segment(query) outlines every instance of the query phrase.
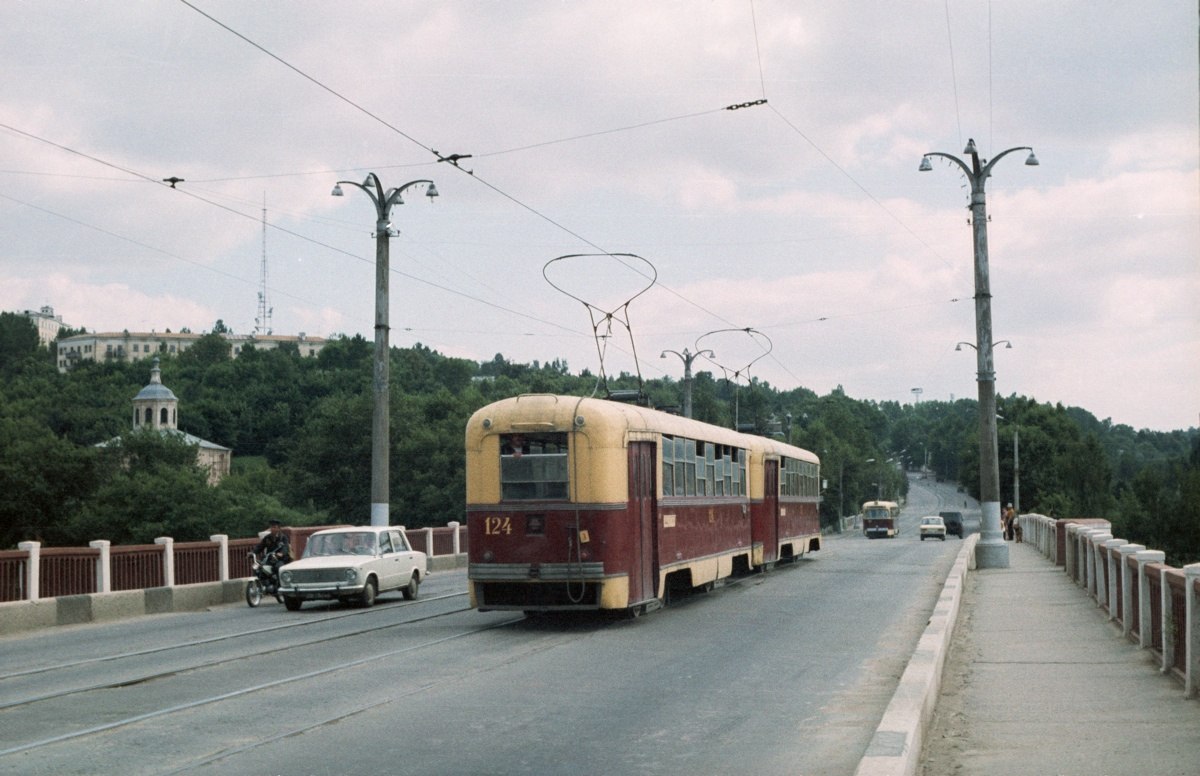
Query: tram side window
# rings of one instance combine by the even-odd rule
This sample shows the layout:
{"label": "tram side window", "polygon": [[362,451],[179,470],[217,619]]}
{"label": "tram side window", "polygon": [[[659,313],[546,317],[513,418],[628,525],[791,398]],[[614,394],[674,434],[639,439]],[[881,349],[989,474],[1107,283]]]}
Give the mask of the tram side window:
{"label": "tram side window", "polygon": [[501,491],[503,500],[529,500],[566,499],[568,495],[567,434],[563,433],[513,434],[501,435]]}
{"label": "tram side window", "polygon": [[674,441],[672,437],[667,436],[663,436],[661,446],[663,464],[661,480],[662,484],[662,496],[672,496],[674,493]]}

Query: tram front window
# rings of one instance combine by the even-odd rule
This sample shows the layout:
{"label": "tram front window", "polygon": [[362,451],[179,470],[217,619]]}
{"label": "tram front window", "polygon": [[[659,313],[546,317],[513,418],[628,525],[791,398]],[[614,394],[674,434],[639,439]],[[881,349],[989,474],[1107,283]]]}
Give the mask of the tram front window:
{"label": "tram front window", "polygon": [[503,500],[533,500],[564,499],[568,498],[567,433],[510,434],[501,435],[501,492]]}

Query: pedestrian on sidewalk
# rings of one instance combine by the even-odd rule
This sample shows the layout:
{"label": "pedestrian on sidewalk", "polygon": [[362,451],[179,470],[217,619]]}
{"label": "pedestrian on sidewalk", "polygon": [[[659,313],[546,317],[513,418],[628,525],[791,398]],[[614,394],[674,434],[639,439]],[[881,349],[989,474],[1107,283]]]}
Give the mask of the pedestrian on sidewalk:
{"label": "pedestrian on sidewalk", "polygon": [[1002,523],[1004,539],[1008,541],[1012,541],[1014,537],[1013,535],[1014,513],[1012,502],[1008,503],[1003,515]]}

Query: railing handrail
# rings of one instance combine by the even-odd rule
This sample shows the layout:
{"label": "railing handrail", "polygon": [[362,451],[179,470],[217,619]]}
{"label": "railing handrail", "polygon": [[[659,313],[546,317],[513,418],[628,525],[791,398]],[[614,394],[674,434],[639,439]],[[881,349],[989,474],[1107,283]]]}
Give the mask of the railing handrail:
{"label": "railing handrail", "polygon": [[[19,543],[17,550],[0,550],[0,603],[42,599],[41,591],[70,590],[71,594],[110,592],[113,561],[141,557],[152,559],[144,562],[154,567],[152,572],[143,566],[133,572],[126,571],[121,589],[137,589],[136,585],[150,582],[145,575],[151,573],[158,577],[158,585],[147,583],[146,587],[174,587],[176,565],[185,570],[186,583],[226,581],[235,569],[247,568],[245,553],[259,542],[261,535],[233,539],[217,535],[207,541],[175,542],[168,537],[160,537],[154,544],[110,545],[101,539],[86,547],[46,547],[35,541]],[[436,558],[438,548],[451,550],[440,555],[459,554],[466,543],[466,525],[453,520],[449,525],[407,530],[415,547]],[[335,526],[304,526],[284,529],[293,538],[293,555],[300,556],[309,535],[318,530]],[[55,578],[67,565],[79,572],[78,563],[87,563],[95,568],[84,581],[77,572],[68,581]],[[198,563],[193,560],[198,553],[216,553],[215,562]],[[219,555],[222,547],[226,548],[227,560],[222,564]],[[232,576],[239,578],[249,573]],[[135,587],[124,587],[131,582]],[[223,569],[226,579],[221,579]]]}

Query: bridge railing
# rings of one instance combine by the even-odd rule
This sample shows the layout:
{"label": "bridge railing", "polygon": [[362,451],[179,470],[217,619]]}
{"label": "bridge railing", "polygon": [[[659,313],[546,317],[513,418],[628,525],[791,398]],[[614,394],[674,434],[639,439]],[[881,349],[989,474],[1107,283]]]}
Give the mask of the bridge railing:
{"label": "bridge railing", "polygon": [[1176,568],[1165,564],[1165,554],[1112,536],[1109,521],[1092,519],[1059,520],[1036,514],[1019,516],[1024,536],[1045,556],[1064,568],[1065,573],[1103,608],[1111,619],[1120,624],[1126,637],[1154,654],[1162,672],[1183,680],[1186,697],[1193,698],[1200,694],[1200,563]]}
{"label": "bridge railing", "polygon": [[[159,537],[153,545],[112,545],[106,540],[95,540],[86,547],[43,547],[40,542],[21,542],[16,551],[0,551],[0,602],[30,601],[74,595],[102,593],[213,582],[249,577],[251,572],[248,555],[261,537],[231,539],[225,535],[213,535],[208,541],[176,543],[171,537]],[[465,553],[467,544],[466,525],[451,521],[447,526],[405,530],[414,549],[423,551],[431,558]],[[300,557],[311,533],[331,526],[286,528],[294,557]]]}

